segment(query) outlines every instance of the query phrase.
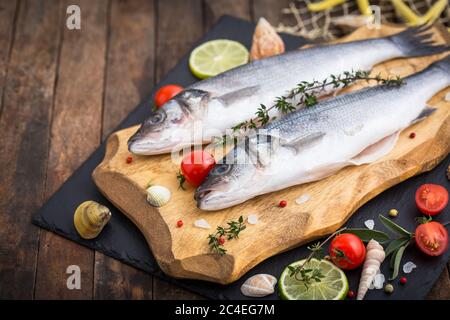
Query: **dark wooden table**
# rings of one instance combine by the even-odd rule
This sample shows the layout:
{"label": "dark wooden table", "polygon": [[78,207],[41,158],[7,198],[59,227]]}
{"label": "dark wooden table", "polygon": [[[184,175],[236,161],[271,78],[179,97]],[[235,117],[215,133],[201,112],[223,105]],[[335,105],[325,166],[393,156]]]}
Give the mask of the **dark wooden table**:
{"label": "dark wooden table", "polygon": [[[281,20],[281,8],[286,7],[290,0],[142,0],[130,1],[110,0],[42,1],[0,0],[0,265],[0,298],[33,299],[178,299],[199,299],[199,296],[176,287],[108,257],[31,225],[30,217],[95,149],[111,131],[138,103],[190,47],[224,13],[250,20],[263,16],[275,25]],[[81,30],[67,30],[66,25],[66,9],[69,4],[78,4],[81,9]],[[450,299],[449,271],[445,270],[428,298]],[[70,265],[79,265],[82,273],[80,290],[68,290],[66,268]]]}

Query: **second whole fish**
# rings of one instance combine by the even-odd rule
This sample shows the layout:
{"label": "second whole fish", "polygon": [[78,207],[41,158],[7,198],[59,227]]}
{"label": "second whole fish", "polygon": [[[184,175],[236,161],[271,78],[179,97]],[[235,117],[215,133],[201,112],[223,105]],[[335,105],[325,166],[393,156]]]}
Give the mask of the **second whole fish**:
{"label": "second whole fish", "polygon": [[333,74],[341,74],[346,71],[357,70],[369,70],[376,64],[393,58],[429,55],[446,51],[447,47],[435,44],[432,40],[430,30],[424,27],[410,29],[388,37],[350,42],[340,44],[319,46],[306,49],[292,51],[284,54],[255,61],[194,84],[170,100],[146,119],[138,130],[128,141],[128,148],[132,153],[147,155],[166,153],[178,150],[190,145],[208,142],[214,137],[222,136],[226,130],[244,121],[253,119],[260,104],[271,106],[277,97],[283,95],[302,81],[322,80]]}
{"label": "second whole fish", "polygon": [[321,102],[314,106],[296,111],[261,128],[238,143],[221,162],[210,171],[206,179],[196,191],[195,196],[199,208],[205,210],[218,210],[241,203],[256,196],[300,184],[322,179],[349,165],[358,165],[374,162],[390,152],[395,146],[399,133],[410,125],[431,115],[435,109],[427,107],[426,103],[434,94],[450,85],[450,55],[446,58],[433,64],[423,71],[403,79],[407,83],[399,87],[381,86],[368,88]]}

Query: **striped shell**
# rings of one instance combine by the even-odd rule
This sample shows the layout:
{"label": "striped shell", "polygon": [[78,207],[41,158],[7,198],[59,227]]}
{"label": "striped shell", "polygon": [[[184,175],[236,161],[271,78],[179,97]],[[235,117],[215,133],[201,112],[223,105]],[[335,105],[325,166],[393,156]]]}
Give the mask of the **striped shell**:
{"label": "striped shell", "polygon": [[278,280],[274,276],[267,274],[257,274],[247,279],[241,287],[241,291],[243,295],[250,297],[263,297],[274,293],[274,287]]}
{"label": "striped shell", "polygon": [[152,186],[147,189],[147,199],[148,203],[152,205],[152,206],[159,207],[163,206],[168,203],[171,197],[171,193],[169,189],[163,186]]}
{"label": "striped shell", "polygon": [[82,238],[87,239],[92,239],[98,236],[103,229],[105,225],[109,222],[111,215],[110,210],[106,207],[94,201],[86,201],[79,205],[75,212],[74,217],[74,225],[77,231]]}

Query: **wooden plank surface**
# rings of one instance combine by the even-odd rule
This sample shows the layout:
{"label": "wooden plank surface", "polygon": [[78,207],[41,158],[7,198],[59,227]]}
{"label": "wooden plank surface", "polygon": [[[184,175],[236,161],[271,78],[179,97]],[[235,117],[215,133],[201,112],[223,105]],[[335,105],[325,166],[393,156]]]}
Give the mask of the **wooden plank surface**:
{"label": "wooden plank surface", "polygon": [[[110,13],[108,54],[106,65],[106,79],[104,93],[104,103],[102,135],[104,139],[119,123],[150,91],[154,84],[155,42],[156,38],[155,25],[155,6],[154,1],[141,0],[129,2],[114,0],[111,5]],[[122,263],[101,253],[95,252],[94,299],[151,299],[153,281],[152,276]]]}
{"label": "wooden plank surface", "polygon": [[[42,238],[49,247],[38,245],[39,230],[29,223],[30,216],[82,160],[89,153],[79,148],[70,155],[65,155],[69,163],[62,165],[55,155],[57,144],[50,135],[50,130],[58,134],[64,129],[51,122],[55,86],[58,64],[58,47],[62,47],[60,34],[64,29],[65,6],[56,1],[10,0],[0,0],[0,118],[0,159],[3,164],[0,170],[0,214],[0,298],[33,298],[37,273],[37,297],[147,298],[151,298],[152,278],[115,260],[96,253],[95,258],[90,250],[82,249],[81,264],[86,265],[88,260],[92,267],[85,270],[88,289],[92,289],[93,294],[58,293],[66,288],[60,268],[65,266],[53,266],[51,270],[57,270],[59,288],[52,284],[53,278],[44,275],[48,255],[55,264],[55,257],[60,257],[66,265],[70,260],[80,264],[79,257],[72,249],[79,246],[60,239],[47,242],[45,232]],[[95,60],[107,68],[103,73],[105,81],[101,81],[100,93],[103,97],[102,127],[95,130],[97,141],[107,136],[116,123],[135,105],[129,101],[135,101],[150,90],[153,83],[161,78],[202,34],[224,13],[254,19],[264,16],[273,24],[294,22],[291,17],[281,15],[280,10],[289,5],[290,0],[231,0],[194,0],[188,5],[180,0],[154,0],[153,16],[150,9],[152,4],[134,1],[111,0],[110,9],[106,13],[109,24],[109,41],[106,45],[104,61]],[[196,298],[200,297],[156,279],[152,292],[155,298]],[[448,271],[444,271],[429,298],[438,299],[449,298],[450,282]],[[45,186],[47,161],[49,152],[52,158],[48,171],[49,185]],[[86,9],[92,8],[82,2],[73,1],[82,4],[82,29]],[[87,115],[71,112],[73,123]],[[69,108],[61,107],[59,118],[64,119]],[[138,28],[146,29],[148,42],[138,40],[145,33]],[[66,255],[57,252],[67,247],[72,252]],[[51,294],[45,294],[43,288],[47,285],[51,286]],[[156,36],[160,37],[156,46],[150,45]],[[133,17],[138,23],[129,22],[127,17]],[[89,112],[98,113],[98,108],[94,106]],[[67,139],[73,139],[72,133],[68,133]],[[139,75],[140,67],[145,70]],[[82,76],[88,80],[88,74]],[[148,26],[153,23],[153,30]],[[128,46],[124,51],[121,46]],[[147,14],[150,21],[145,20]]]}
{"label": "wooden plank surface", "polygon": [[17,1],[13,0],[2,0],[0,3],[0,115],[1,115],[3,95],[3,90],[7,71],[7,67],[9,60],[14,37],[15,25],[16,14],[18,10],[18,5]]}
{"label": "wooden plank surface", "polygon": [[0,258],[0,298],[29,299],[33,298],[38,248],[39,229],[30,223],[32,213],[44,203],[44,187],[49,147],[50,123],[53,101],[59,42],[60,8],[56,0],[20,2],[14,42],[9,63],[4,91],[3,110],[0,120],[1,151],[0,158],[2,165],[0,172],[0,237],[1,241]]}
{"label": "wooden plank surface", "polygon": [[[70,30],[65,27],[65,20],[58,26],[63,32],[63,38],[59,61],[58,77],[55,88],[55,98],[51,134],[51,139],[45,193],[46,198],[50,197],[62,184],[87,158],[98,146],[101,138],[102,97],[105,63],[107,30],[107,0],[92,1],[88,0],[78,0],[77,4],[82,8],[82,23],[81,30]],[[67,299],[92,298],[93,274],[93,251],[50,232],[42,230],[41,234],[35,294],[35,299],[51,299],[60,298]],[[66,283],[68,275],[65,270],[71,265],[76,265],[80,267],[81,273],[81,290],[68,290]],[[63,3],[63,9],[74,2],[67,1]]]}

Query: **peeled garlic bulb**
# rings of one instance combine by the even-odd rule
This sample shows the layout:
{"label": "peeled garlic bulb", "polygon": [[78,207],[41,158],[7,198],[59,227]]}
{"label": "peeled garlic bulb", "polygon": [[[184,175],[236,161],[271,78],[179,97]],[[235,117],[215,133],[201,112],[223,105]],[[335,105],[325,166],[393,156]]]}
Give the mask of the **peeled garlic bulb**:
{"label": "peeled garlic bulb", "polygon": [[171,197],[171,193],[169,189],[165,187],[161,186],[152,186],[147,189],[147,200],[152,206],[159,207],[163,206],[168,203]]}
{"label": "peeled garlic bulb", "polygon": [[111,216],[110,210],[106,207],[94,201],[84,201],[76,210],[74,216],[74,224],[77,231],[82,238],[87,239],[92,239],[98,236],[104,227],[109,221]]}
{"label": "peeled garlic bulb", "polygon": [[250,297],[263,297],[274,293],[274,287],[278,280],[274,276],[267,274],[257,274],[247,279],[241,287],[241,291],[243,295]]}

